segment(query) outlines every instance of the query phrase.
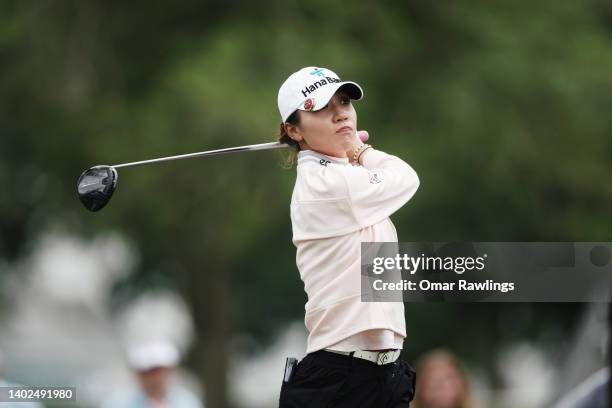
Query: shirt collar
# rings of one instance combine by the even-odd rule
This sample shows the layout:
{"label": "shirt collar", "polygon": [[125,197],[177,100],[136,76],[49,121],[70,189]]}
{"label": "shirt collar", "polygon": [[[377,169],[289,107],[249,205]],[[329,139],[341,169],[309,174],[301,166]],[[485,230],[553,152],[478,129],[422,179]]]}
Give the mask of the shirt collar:
{"label": "shirt collar", "polygon": [[330,156],[321,153],[313,150],[303,150],[298,152],[298,164],[308,161],[315,161],[320,163],[322,159],[327,162],[331,162],[337,164],[344,165],[348,165],[349,161],[347,157],[342,158]]}

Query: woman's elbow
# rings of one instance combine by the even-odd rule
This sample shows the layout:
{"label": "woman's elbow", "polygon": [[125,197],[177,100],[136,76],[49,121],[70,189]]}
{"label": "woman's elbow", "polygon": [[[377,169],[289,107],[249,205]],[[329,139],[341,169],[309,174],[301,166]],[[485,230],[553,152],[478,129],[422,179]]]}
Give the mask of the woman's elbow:
{"label": "woman's elbow", "polygon": [[420,180],[417,173],[410,166],[406,166],[408,167],[407,172],[405,176],[405,191],[407,196],[407,200],[413,197],[417,191],[420,185]]}

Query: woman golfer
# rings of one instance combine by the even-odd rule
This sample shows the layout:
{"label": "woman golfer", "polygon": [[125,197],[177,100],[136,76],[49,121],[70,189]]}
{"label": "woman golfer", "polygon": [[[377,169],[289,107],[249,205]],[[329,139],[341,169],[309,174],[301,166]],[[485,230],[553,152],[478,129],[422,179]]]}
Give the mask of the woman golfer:
{"label": "woman golfer", "polygon": [[419,185],[419,180],[414,170],[402,160],[363,143],[357,136],[357,114],[350,100],[360,100],[364,93],[355,82],[342,82],[334,72],[324,68],[306,67],[292,74],[281,86],[278,95],[278,104],[282,120],[280,141],[294,146],[297,152],[297,175],[290,208],[294,244],[297,248],[296,261],[308,298],[305,308],[305,323],[308,331],[307,354],[294,368],[288,367],[280,396],[280,407],[306,408],[349,407],[397,408],[408,407],[414,393],[415,375],[411,367],[399,357],[406,334],[403,302],[361,302],[361,242],[397,242],[396,229],[388,217],[403,206],[415,193]]}

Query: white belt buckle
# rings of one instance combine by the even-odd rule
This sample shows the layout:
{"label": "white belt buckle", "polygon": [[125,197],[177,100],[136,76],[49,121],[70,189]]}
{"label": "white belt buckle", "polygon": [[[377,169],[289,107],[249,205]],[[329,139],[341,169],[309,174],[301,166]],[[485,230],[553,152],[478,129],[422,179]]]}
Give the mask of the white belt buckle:
{"label": "white belt buckle", "polygon": [[379,365],[384,365],[388,363],[391,359],[395,351],[393,350],[389,351],[387,351],[385,352],[379,353],[377,361],[378,366]]}

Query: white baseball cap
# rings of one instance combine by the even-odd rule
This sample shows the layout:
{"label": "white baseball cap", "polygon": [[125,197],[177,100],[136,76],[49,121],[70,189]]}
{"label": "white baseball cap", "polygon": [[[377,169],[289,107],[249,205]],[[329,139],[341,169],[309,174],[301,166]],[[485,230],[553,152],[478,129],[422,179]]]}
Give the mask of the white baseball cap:
{"label": "white baseball cap", "polygon": [[153,368],[160,367],[174,367],[179,363],[180,357],[178,350],[173,344],[163,341],[141,344],[131,347],[127,353],[127,358],[129,366],[137,371],[147,371]]}
{"label": "white baseball cap", "polygon": [[329,69],[311,66],[303,68],[289,76],[281,86],[278,93],[278,105],[282,121],[285,122],[290,115],[298,109],[306,111],[316,111],[325,107],[331,98],[340,87],[344,87],[351,99],[358,100],[363,97],[363,92],[361,88],[357,83],[348,81],[342,82],[337,74]]}

